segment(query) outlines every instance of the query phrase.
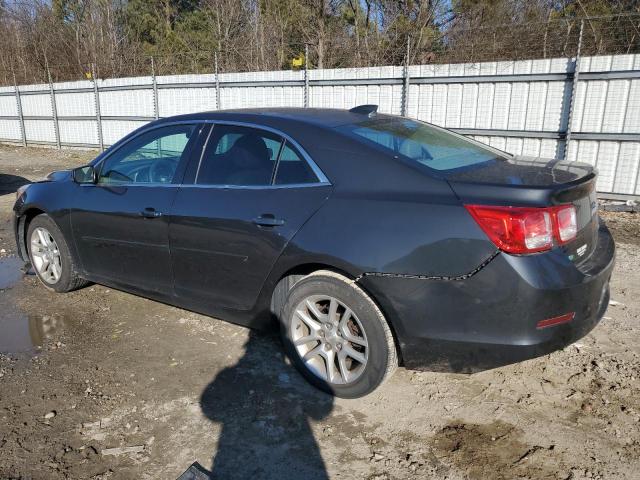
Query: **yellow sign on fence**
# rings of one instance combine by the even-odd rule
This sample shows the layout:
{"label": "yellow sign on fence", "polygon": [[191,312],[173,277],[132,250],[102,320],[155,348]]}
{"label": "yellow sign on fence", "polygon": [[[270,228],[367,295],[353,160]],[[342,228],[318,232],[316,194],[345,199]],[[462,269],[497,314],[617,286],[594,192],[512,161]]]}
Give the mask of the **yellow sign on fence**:
{"label": "yellow sign on fence", "polygon": [[294,57],[291,61],[291,65],[294,69],[303,67],[303,66],[305,62],[304,54],[301,54],[296,57]]}

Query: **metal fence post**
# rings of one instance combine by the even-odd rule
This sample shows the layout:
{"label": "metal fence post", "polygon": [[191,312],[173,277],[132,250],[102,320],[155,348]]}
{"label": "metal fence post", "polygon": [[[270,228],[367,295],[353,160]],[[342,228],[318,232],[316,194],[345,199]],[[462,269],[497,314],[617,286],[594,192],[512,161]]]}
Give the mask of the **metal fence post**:
{"label": "metal fence post", "polygon": [[92,64],[91,75],[93,84],[94,94],[95,107],[95,111],[97,126],[97,131],[100,150],[104,152],[104,147],[102,125],[101,112],[100,107],[99,92],[97,84],[95,64]]}
{"label": "metal fence post", "polygon": [[218,55],[217,51],[214,51],[214,69],[215,79],[216,101],[216,109],[219,110],[221,109],[220,88],[219,78],[218,63]]}
{"label": "metal fence post", "polygon": [[405,57],[403,73],[403,79],[404,77],[403,86],[402,98],[401,115],[403,116],[407,116],[408,112],[409,86],[410,86],[409,63],[410,61],[410,44],[411,36],[408,34],[407,39],[406,52]]}
{"label": "metal fence post", "polygon": [[584,25],[584,19],[581,20],[577,50],[573,65],[573,78],[570,93],[569,105],[568,120],[565,136],[565,142],[562,159],[566,160],[568,153],[570,141],[571,142],[573,113],[575,101],[575,97],[577,90],[579,79],[580,61],[580,57],[582,45]]}
{"label": "metal fence post", "polygon": [[49,68],[47,63],[46,67],[49,86],[52,111],[54,127],[54,131],[56,142],[57,149],[61,149],[61,142],[60,135],[58,118],[56,101],[55,92]]}
{"label": "metal fence post", "polygon": [[309,82],[308,59],[308,44],[305,44],[305,48],[304,71],[304,107],[307,108],[309,107]]}
{"label": "metal fence post", "polygon": [[20,125],[21,137],[23,147],[27,147],[26,130],[25,131],[24,117],[21,102],[20,92],[17,83],[16,79],[15,72],[11,72],[13,73],[14,86],[17,109]]}
{"label": "metal fence post", "polygon": [[155,119],[158,120],[159,118],[158,89],[157,86],[157,80],[155,70],[154,56],[150,57],[151,61],[152,82],[153,88],[154,115]]}

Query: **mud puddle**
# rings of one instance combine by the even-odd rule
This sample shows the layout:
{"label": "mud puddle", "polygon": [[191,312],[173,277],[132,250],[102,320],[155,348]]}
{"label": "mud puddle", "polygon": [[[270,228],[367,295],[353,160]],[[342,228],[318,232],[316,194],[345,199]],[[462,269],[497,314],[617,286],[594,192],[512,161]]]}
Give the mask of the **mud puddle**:
{"label": "mud puddle", "polygon": [[36,353],[46,340],[50,339],[57,334],[63,329],[66,322],[64,317],[60,315],[27,315],[16,308],[12,308],[3,312],[0,316],[0,353]]}
{"label": "mud puddle", "polygon": [[[2,302],[8,297],[0,298],[0,353],[20,353],[27,352],[36,353],[43,343],[61,330],[65,324],[64,317],[60,315],[28,315],[10,302]],[[13,256],[0,259],[0,291],[11,289],[18,284],[24,275],[23,271],[24,263],[20,258]],[[8,291],[2,295],[11,295]]]}
{"label": "mud puddle", "polygon": [[22,270],[21,270],[24,265],[23,261],[17,257],[11,255],[11,257],[0,258],[0,290],[4,290],[9,288],[16,284],[21,279],[24,274]]}

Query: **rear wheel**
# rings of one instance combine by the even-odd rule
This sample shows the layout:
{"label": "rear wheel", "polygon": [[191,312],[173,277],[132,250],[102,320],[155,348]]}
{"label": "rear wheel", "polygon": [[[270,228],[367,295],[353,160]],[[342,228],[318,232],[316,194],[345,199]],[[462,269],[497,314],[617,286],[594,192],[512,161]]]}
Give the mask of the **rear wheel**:
{"label": "rear wheel", "polygon": [[286,352],[294,364],[312,384],[323,390],[340,397],[355,398],[368,394],[389,378],[397,366],[397,355],[392,333],[382,313],[374,302],[352,281],[343,276],[330,271],[318,271],[300,280],[289,290],[287,299],[281,313],[281,334]]}
{"label": "rear wheel", "polygon": [[38,278],[45,287],[56,292],[67,292],[88,285],[87,281],[79,277],[66,241],[62,233],[53,220],[47,214],[41,214],[32,219],[29,225],[27,233],[27,244],[31,264]]}

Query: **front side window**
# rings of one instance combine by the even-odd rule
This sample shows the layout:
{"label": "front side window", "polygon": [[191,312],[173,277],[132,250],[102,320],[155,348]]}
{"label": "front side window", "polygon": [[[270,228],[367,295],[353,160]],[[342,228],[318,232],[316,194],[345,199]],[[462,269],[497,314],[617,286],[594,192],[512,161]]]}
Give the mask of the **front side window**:
{"label": "front side window", "polygon": [[184,155],[188,154],[189,147],[197,129],[197,125],[172,125],[151,130],[134,138],[122,146],[106,159],[100,170],[98,184],[149,183],[172,183],[178,166]]}
{"label": "front side window", "polygon": [[395,155],[400,155],[427,167],[440,171],[450,171],[496,161],[504,161],[506,157],[489,148],[480,145],[461,136],[433,126],[420,122],[403,118],[386,118],[368,120],[361,123],[341,126],[337,129],[356,137],[371,142]]}

